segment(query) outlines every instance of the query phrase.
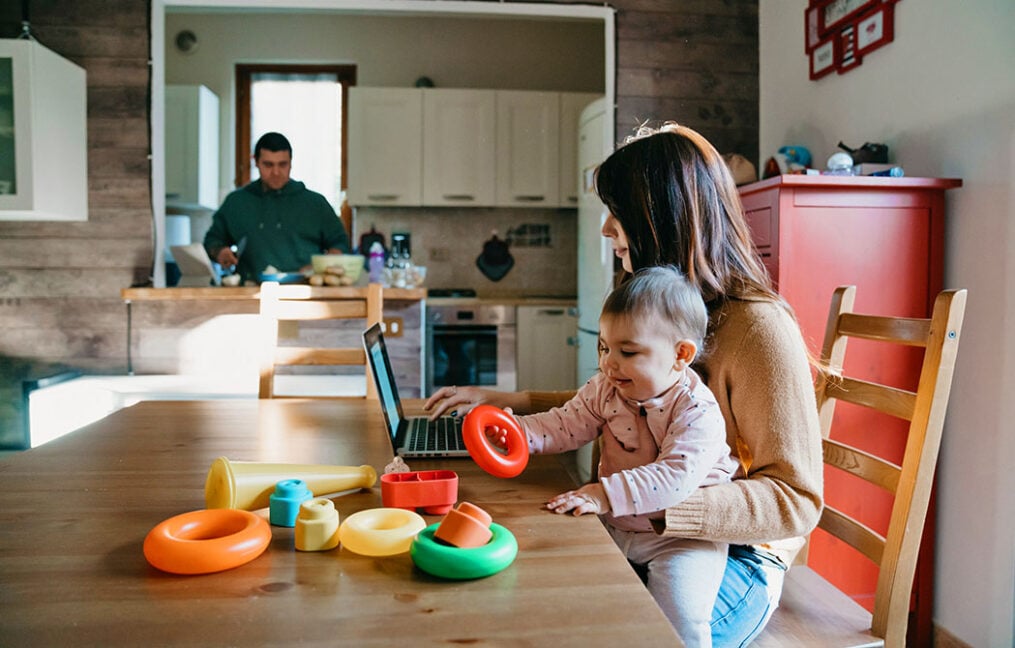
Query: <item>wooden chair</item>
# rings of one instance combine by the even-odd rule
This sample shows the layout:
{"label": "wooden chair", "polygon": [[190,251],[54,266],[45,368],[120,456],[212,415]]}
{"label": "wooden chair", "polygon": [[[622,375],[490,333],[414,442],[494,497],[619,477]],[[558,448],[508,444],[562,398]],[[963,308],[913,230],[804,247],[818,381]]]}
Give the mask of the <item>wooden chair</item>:
{"label": "wooden chair", "polygon": [[[857,496],[855,487],[831,500],[830,484],[826,483],[826,503],[818,526],[848,544],[879,566],[872,614],[811,569],[802,565],[792,567],[787,573],[781,602],[764,633],[752,644],[761,648],[795,646],[886,646],[890,648],[905,646],[914,574],[930,496],[965,307],[966,290],[948,290],[937,295],[931,319],[881,317],[852,313],[856,286],[838,287],[833,296],[821,358],[824,369],[817,382],[817,397],[824,447],[825,464],[865,480],[895,495],[884,537],[857,519],[828,505],[827,501],[846,501]],[[924,348],[920,378],[915,392],[848,377],[841,374],[849,337]],[[910,421],[901,466],[831,438],[835,401],[843,401]],[[876,437],[882,430],[873,425],[861,431],[863,435]]]}
{"label": "wooden chair", "polygon": [[259,398],[278,398],[275,387],[275,367],[281,365],[315,365],[322,366],[345,365],[362,365],[366,381],[366,398],[377,399],[376,389],[369,371],[366,355],[361,342],[355,347],[320,347],[282,346],[278,344],[279,321],[306,321],[354,318],[364,319],[363,329],[381,321],[383,310],[383,290],[381,284],[370,284],[366,287],[314,287],[306,285],[280,285],[276,282],[266,282],[261,285],[260,310],[266,329],[265,337],[266,347],[262,356],[259,385]]}

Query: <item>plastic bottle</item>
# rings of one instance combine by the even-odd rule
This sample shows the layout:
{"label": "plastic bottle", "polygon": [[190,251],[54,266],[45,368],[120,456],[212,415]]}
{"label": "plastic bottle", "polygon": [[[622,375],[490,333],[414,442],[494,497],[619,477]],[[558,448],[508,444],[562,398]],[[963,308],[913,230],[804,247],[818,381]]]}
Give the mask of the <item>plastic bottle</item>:
{"label": "plastic bottle", "polygon": [[378,242],[374,242],[371,246],[369,252],[368,268],[369,280],[370,283],[381,283],[383,280],[383,273],[385,262],[385,257],[382,245]]}

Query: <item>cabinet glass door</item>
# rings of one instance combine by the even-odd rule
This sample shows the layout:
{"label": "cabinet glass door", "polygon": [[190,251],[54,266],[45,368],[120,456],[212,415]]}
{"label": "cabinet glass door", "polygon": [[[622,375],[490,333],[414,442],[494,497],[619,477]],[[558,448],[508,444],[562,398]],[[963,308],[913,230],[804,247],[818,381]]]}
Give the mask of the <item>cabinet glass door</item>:
{"label": "cabinet glass door", "polygon": [[17,177],[15,165],[15,160],[13,80],[13,60],[8,57],[0,59],[0,195],[16,194],[17,190]]}

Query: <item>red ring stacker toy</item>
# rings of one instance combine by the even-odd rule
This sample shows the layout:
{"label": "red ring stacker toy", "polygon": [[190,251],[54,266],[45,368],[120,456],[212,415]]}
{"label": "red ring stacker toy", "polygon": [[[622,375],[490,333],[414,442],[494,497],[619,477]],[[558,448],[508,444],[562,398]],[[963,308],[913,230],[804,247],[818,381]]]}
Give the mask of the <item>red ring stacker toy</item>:
{"label": "red ring stacker toy", "polygon": [[[500,408],[489,405],[478,405],[467,414],[463,422],[463,438],[467,449],[475,462],[487,472],[495,476],[505,478],[515,477],[525,470],[529,457],[529,452],[527,440],[515,418]],[[489,427],[500,427],[506,431],[506,439],[507,453],[503,453],[488,440],[484,431]]]}

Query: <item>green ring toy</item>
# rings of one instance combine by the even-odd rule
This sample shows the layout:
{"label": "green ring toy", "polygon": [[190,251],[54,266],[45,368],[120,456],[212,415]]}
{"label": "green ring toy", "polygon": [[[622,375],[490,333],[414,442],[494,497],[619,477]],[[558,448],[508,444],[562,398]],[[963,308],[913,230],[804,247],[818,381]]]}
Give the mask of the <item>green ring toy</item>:
{"label": "green ring toy", "polygon": [[518,552],[517,542],[513,534],[506,528],[496,523],[491,523],[492,538],[485,546],[470,548],[459,548],[442,543],[435,539],[434,534],[440,523],[434,523],[425,528],[417,535],[410,548],[410,555],[417,567],[432,575],[451,580],[466,580],[486,577],[502,571],[512,563]]}

